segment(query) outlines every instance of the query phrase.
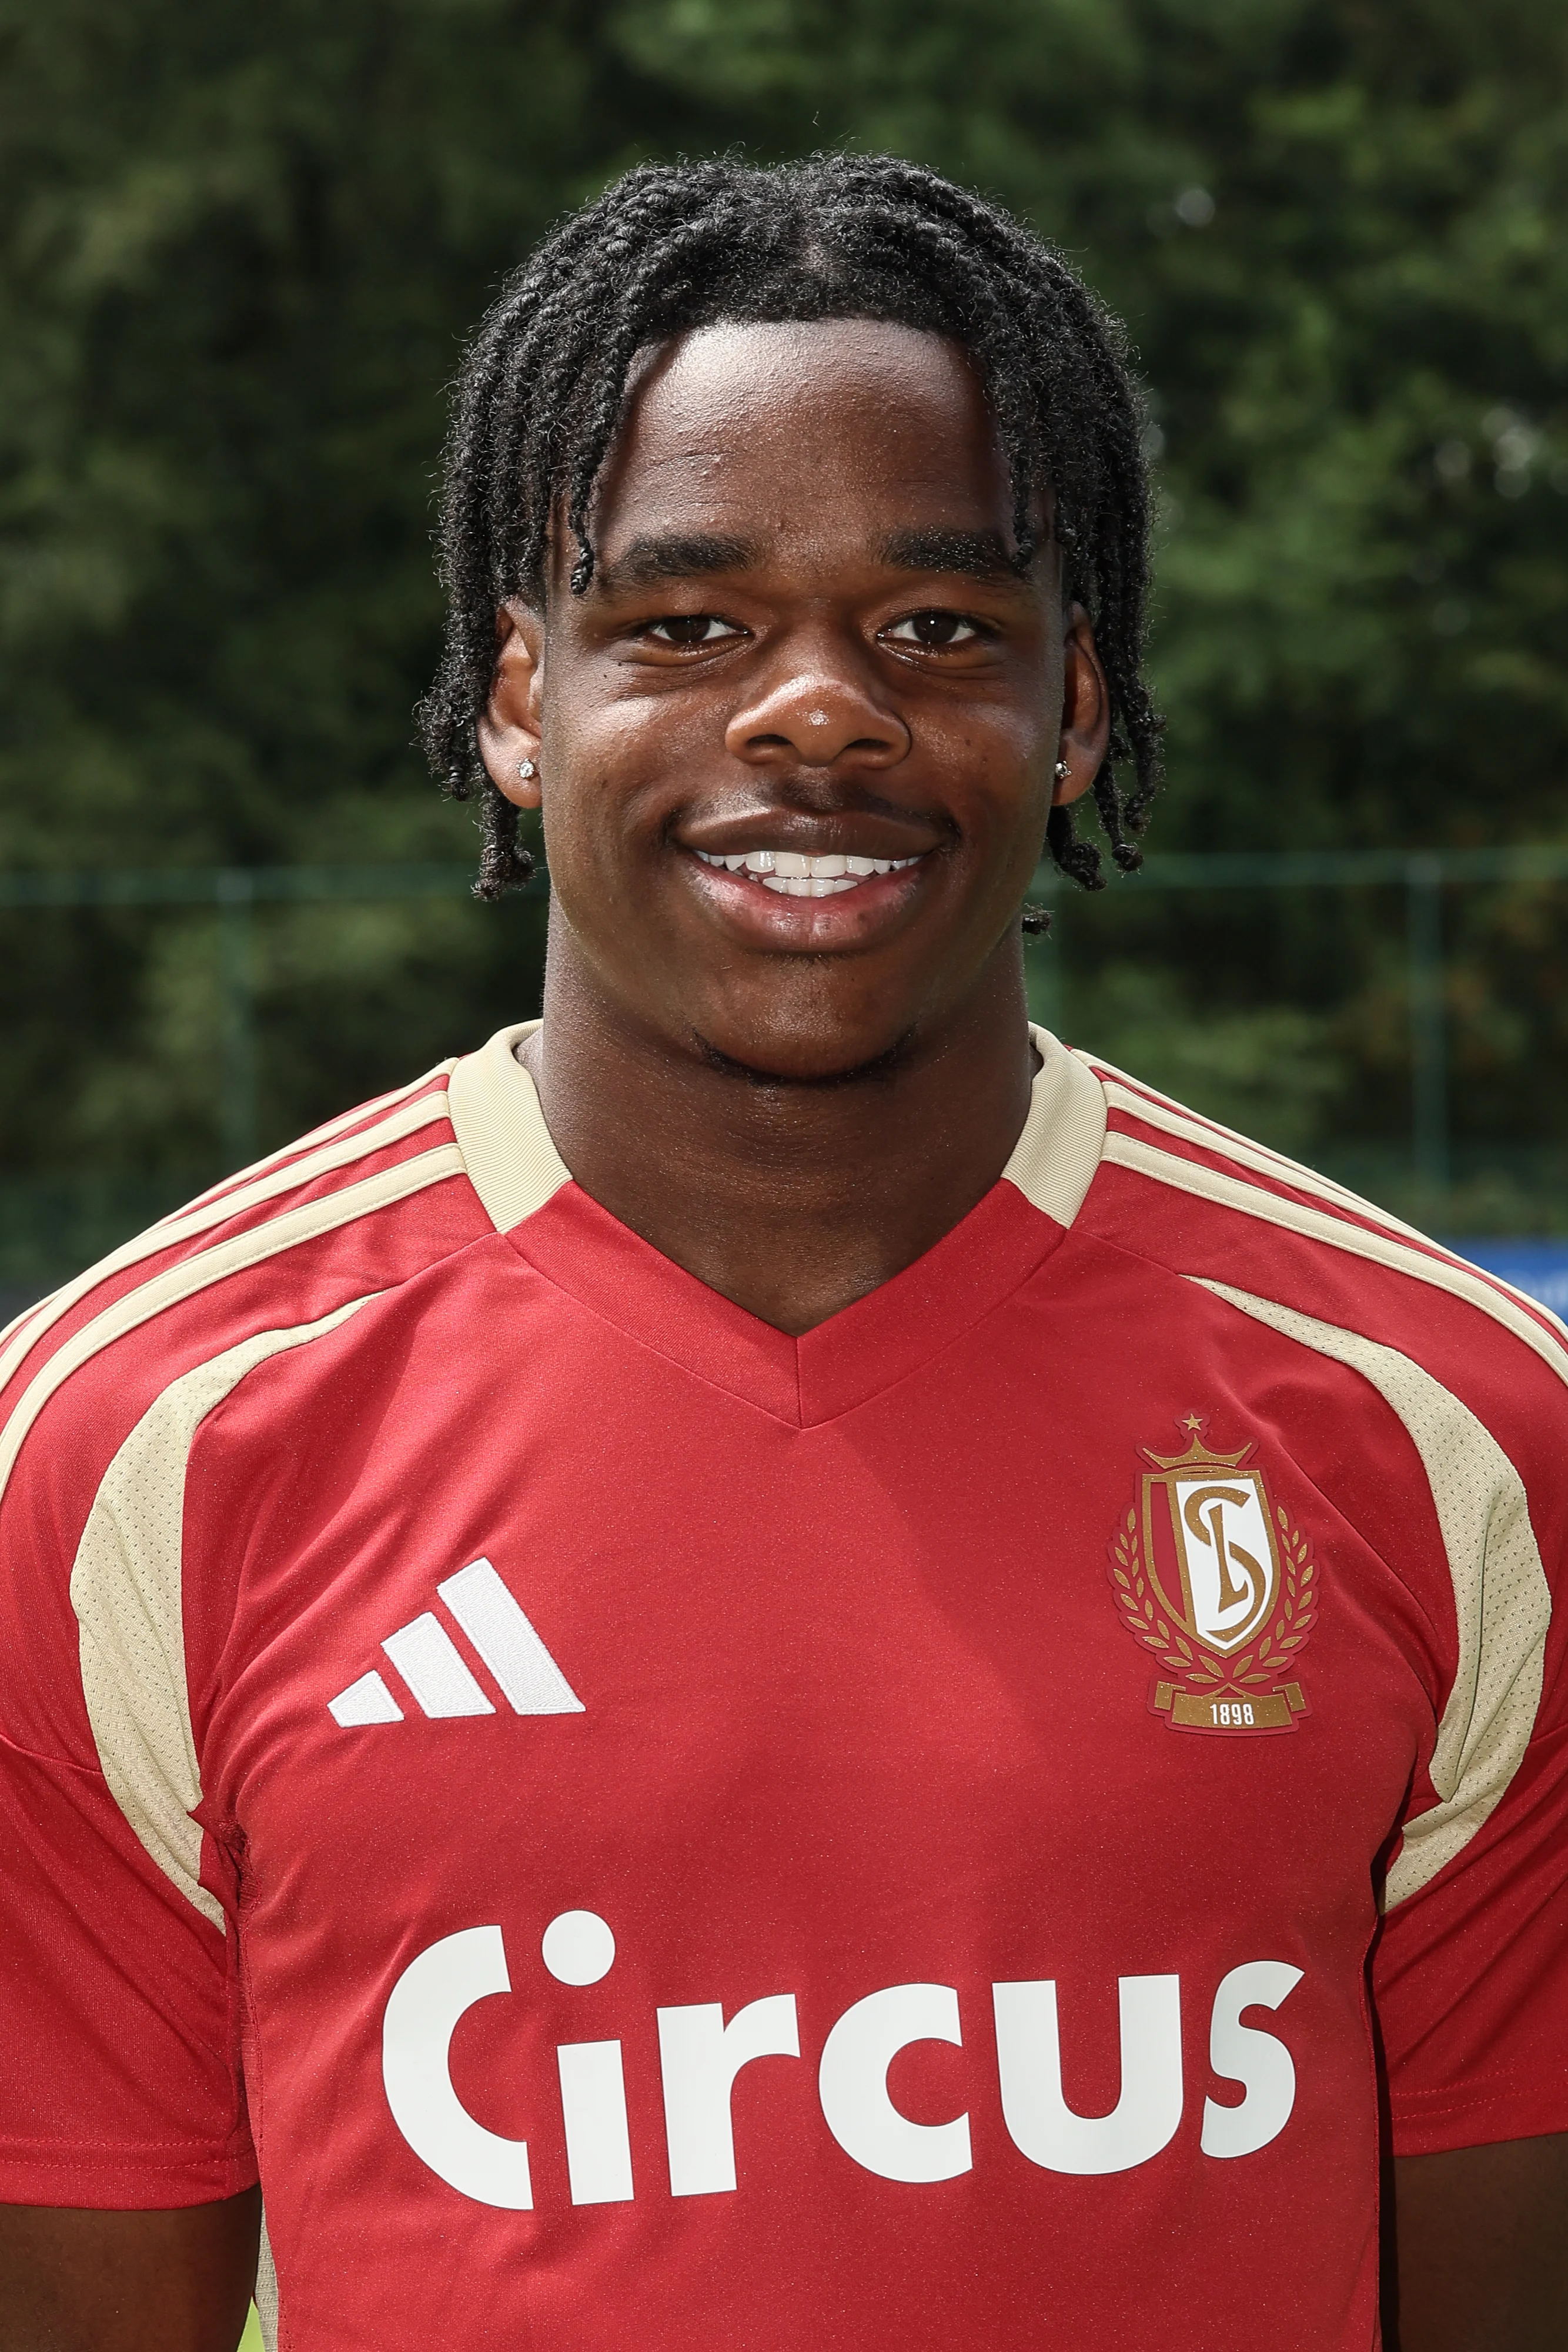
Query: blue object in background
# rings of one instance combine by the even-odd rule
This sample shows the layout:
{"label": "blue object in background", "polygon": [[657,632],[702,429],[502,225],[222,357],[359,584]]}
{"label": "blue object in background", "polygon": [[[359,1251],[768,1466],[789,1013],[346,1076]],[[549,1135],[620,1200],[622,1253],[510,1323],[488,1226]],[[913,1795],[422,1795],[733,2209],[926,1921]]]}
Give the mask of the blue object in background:
{"label": "blue object in background", "polygon": [[1447,1245],[1475,1265],[1497,1276],[1543,1304],[1559,1316],[1568,1320],[1568,1240],[1541,1241],[1483,1237],[1453,1239]]}

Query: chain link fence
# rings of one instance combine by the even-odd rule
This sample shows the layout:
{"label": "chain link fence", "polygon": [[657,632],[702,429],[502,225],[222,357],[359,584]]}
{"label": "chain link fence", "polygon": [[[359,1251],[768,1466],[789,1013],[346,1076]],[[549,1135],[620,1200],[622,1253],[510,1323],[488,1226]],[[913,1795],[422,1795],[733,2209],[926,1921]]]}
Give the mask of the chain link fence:
{"label": "chain link fence", "polygon": [[[1384,893],[1374,936],[1383,962],[1383,1013],[1389,1080],[1375,1137],[1327,1129],[1298,1142],[1301,1156],[1432,1228],[1459,1234],[1479,1223],[1524,1234],[1568,1229],[1568,1148],[1519,1106],[1518,1133],[1455,1134],[1452,1054],[1456,983],[1449,935],[1456,911],[1476,892],[1501,887],[1549,898],[1544,936],[1555,954],[1568,931],[1568,846],[1484,850],[1155,854],[1143,873],[1092,898],[1072,891],[1051,868],[1040,871],[1034,896],[1053,910],[1052,936],[1028,947],[1031,1011],[1054,1030],[1135,1067],[1139,1076],[1291,1150],[1296,1138],[1267,1134],[1270,1088],[1312,1082],[1333,988],[1333,958],[1302,963],[1295,982],[1275,971],[1255,1007],[1235,1002],[1222,1016],[1167,1003],[1158,977],[1145,989],[1142,1028],[1125,1007],[1151,940],[1171,942],[1159,919],[1179,899],[1195,954],[1244,908],[1254,943],[1291,919],[1309,939],[1323,928],[1300,906],[1325,907],[1333,894]],[[111,1148],[83,1165],[39,1166],[37,1154],[11,1154],[11,1173],[0,1177],[0,1304],[20,1305],[196,1188],[287,1139],[267,1117],[269,986],[264,926],[290,908],[341,923],[347,910],[467,898],[472,867],[447,863],[65,871],[0,874],[0,908],[17,923],[68,910],[143,908],[158,923],[196,916],[207,926],[210,1152],[204,1165],[153,1171],[115,1167]],[[313,1013],[325,1044],[335,1015],[330,987]],[[1559,1255],[1546,1248],[1531,1287],[1550,1280]],[[524,978],[525,992],[537,989],[537,956]],[[454,1052],[475,1041],[463,1034],[444,1045]],[[529,895],[549,894],[541,873]]]}

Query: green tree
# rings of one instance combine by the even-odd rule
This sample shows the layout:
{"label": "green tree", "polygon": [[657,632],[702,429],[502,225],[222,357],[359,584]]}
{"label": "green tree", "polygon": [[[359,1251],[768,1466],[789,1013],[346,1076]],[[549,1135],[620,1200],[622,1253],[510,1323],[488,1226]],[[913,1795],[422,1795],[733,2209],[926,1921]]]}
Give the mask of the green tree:
{"label": "green tree", "polygon": [[[731,107],[752,142],[773,152],[847,138],[916,154],[1007,197],[1074,255],[1130,323],[1148,383],[1163,502],[1154,660],[1168,719],[1169,790],[1152,842],[1168,847],[1431,846],[1563,838],[1568,814],[1568,21],[1553,0],[1503,0],[1481,14],[1448,0],[981,0],[958,12],[921,0],[781,0],[737,11],[716,0],[640,0],[620,20],[635,59],[692,99]],[[1404,940],[1387,898],[1135,902],[1137,885],[1063,918],[1071,1019],[1101,1045],[1293,1148],[1333,1155],[1336,1138],[1394,1139],[1406,1120]],[[1508,890],[1450,905],[1449,1005],[1463,1136],[1568,1145],[1568,1013],[1562,894]],[[1183,1009],[1190,1034],[1181,1055],[1118,975],[1133,953]],[[1433,1210],[1539,1220],[1551,1202],[1497,1185]],[[1249,1122],[1234,1085],[1239,1023],[1254,1018],[1261,1081]],[[1278,1054],[1278,1003],[1308,1009],[1299,1051]]]}
{"label": "green tree", "polygon": [[[425,783],[411,732],[438,624],[428,532],[445,380],[487,294],[548,220],[634,158],[739,146],[762,158],[845,142],[915,154],[1006,198],[1073,253],[1130,322],[1148,380],[1164,499],[1155,659],[1169,719],[1170,789],[1153,843],[1193,847],[1542,840],[1563,831],[1568,637],[1568,29],[1557,0],[1497,0],[1481,16],[1450,0],[355,0],[319,7],[0,4],[0,867],[467,857],[473,829]],[[1072,1029],[1315,1152],[1398,1133],[1403,1050],[1400,947],[1381,898],[1192,909],[1129,885],[1063,919]],[[1,1171],[14,1186],[99,1171],[103,1222],[131,1214],[110,1180],[129,1171],[167,1192],[215,1169],[221,1037],[207,916],[11,914],[0,985]],[[539,909],[450,903],[276,914],[258,928],[266,1141],[468,1042],[537,987]],[[1452,1026],[1471,1127],[1553,1150],[1568,1143],[1561,900],[1502,891],[1453,908]],[[86,1247],[29,1225],[12,1190],[13,1258]],[[1134,961],[1190,1019],[1177,1052]]]}

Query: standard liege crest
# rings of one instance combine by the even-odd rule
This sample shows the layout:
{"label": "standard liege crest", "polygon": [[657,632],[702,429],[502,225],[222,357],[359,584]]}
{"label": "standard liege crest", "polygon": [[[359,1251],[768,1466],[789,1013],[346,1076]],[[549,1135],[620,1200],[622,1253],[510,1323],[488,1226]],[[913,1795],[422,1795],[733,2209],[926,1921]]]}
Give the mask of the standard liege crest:
{"label": "standard liege crest", "polygon": [[1177,1423],[1189,1438],[1185,1452],[1167,1457],[1144,1448],[1149,1469],[1111,1545],[1111,1580],[1124,1625],[1166,1670],[1152,1685],[1148,1706],[1176,1729],[1224,1733],[1288,1732],[1309,1709],[1297,1663],[1316,1617],[1317,1571],[1309,1543],[1271,1499],[1251,1444],[1228,1453],[1207,1444],[1206,1418],[1191,1412]]}

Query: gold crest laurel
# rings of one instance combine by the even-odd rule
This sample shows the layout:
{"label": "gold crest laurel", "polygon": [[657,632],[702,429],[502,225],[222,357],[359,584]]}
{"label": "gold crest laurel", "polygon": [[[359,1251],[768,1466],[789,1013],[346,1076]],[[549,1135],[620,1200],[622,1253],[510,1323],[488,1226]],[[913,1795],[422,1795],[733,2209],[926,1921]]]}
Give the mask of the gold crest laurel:
{"label": "gold crest laurel", "polygon": [[1260,1642],[1233,1661],[1218,1658],[1168,1622],[1151,1589],[1141,1558],[1136,1506],[1130,1508],[1112,1544],[1112,1581],[1123,1623],[1131,1635],[1166,1664],[1173,1677],[1198,1692],[1212,1692],[1221,1687],[1260,1692],[1275,1686],[1294,1664],[1296,1655],[1311,1635],[1317,1615],[1316,1570],[1309,1539],[1293,1526],[1283,1507],[1275,1508],[1281,1544],[1281,1590],[1280,1607]]}

